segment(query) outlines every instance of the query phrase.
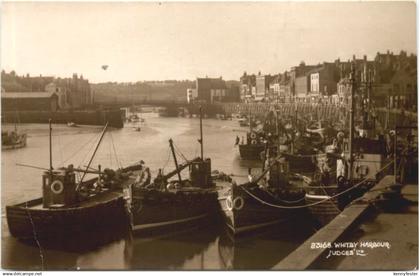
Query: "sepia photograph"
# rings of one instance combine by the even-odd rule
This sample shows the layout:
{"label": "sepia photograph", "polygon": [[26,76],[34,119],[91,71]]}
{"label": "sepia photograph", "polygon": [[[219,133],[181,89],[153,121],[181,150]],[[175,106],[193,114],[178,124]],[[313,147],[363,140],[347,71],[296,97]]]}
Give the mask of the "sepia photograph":
{"label": "sepia photograph", "polygon": [[341,271],[382,271],[392,275],[413,276],[418,274],[418,188],[417,3],[413,1],[317,1],[215,2],[1,1],[1,40],[1,274],[36,276],[48,271],[266,271],[288,272]]}

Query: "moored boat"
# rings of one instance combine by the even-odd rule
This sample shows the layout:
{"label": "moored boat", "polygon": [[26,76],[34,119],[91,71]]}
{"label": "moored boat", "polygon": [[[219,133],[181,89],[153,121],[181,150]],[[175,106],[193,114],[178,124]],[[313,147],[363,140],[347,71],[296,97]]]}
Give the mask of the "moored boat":
{"label": "moored boat", "polygon": [[[211,171],[211,159],[203,157],[202,119],[200,115],[200,132],[201,156],[182,164],[178,164],[175,148],[171,138],[169,142],[175,165],[175,169],[164,175],[161,169],[153,181],[150,172],[149,168],[144,166],[136,172],[138,176],[136,180],[129,185],[130,189],[129,191],[131,204],[131,221],[133,232],[142,235],[157,234],[161,232],[177,231],[188,226],[196,226],[212,217],[217,215],[218,210],[217,199],[218,195],[216,181],[212,176]],[[181,171],[185,169],[189,169],[189,177],[182,180]],[[177,180],[170,180],[171,178],[177,176]]]}
{"label": "moored boat", "polygon": [[[180,165],[173,171],[165,175],[158,175],[152,182],[134,182],[131,189],[131,198],[132,230],[137,234],[144,235],[153,234],[153,235],[170,230],[172,231],[179,230],[188,226],[196,225],[217,213],[217,193],[215,183],[212,181],[210,173],[210,159],[203,160],[198,158]],[[178,174],[181,169],[189,168],[190,174],[190,179],[169,181],[169,178]],[[147,168],[138,173],[141,175]]]}
{"label": "moored boat", "polygon": [[[369,108],[364,106],[371,101],[365,97],[362,97],[360,106],[363,119],[361,125],[358,130],[360,136],[356,138],[354,134],[355,128],[354,121],[356,105],[355,104],[355,94],[356,88],[354,64],[352,70],[350,77],[351,85],[350,105],[349,138],[345,141],[339,142],[341,149],[336,154],[332,156],[336,162],[336,170],[329,165],[328,161],[331,157],[324,160],[318,160],[318,170],[313,180],[306,187],[306,202],[311,212],[314,216],[321,224],[325,224],[332,220],[339,213],[354,199],[359,197],[372,187],[381,179],[381,175],[393,161],[386,159],[386,147],[385,140],[380,136],[375,136],[375,128],[373,123],[369,124]],[[365,96],[370,93],[364,93]]]}
{"label": "moored boat", "polygon": [[6,150],[22,148],[26,146],[27,141],[27,137],[26,133],[19,133],[16,131],[2,131],[2,150]]}
{"label": "moored boat", "polygon": [[[255,140],[251,140],[251,142],[246,144],[240,144],[238,145],[239,149],[240,157],[245,160],[260,160],[262,154],[265,148],[265,144],[263,142]],[[249,136],[249,134],[246,135]],[[247,140],[249,139],[248,137]]]}
{"label": "moored boat", "polygon": [[[71,165],[53,170],[50,154],[50,168],[45,170],[42,176],[42,197],[17,204],[6,206],[7,223],[11,234],[18,239],[53,240],[61,240],[65,237],[69,237],[113,226],[119,226],[128,222],[122,186],[123,182],[127,179],[131,171],[138,167],[134,166],[116,170],[106,169],[102,171],[89,168],[93,158],[106,130],[105,126],[98,144],[86,170],[77,169]],[[76,172],[83,172],[80,181],[76,181]],[[84,181],[84,176],[93,174],[98,176]],[[51,125],[50,127],[50,153],[51,151]],[[40,168],[26,165],[35,168]]]}
{"label": "moored boat", "polygon": [[[269,166],[261,175],[249,182],[239,185],[234,182],[228,187],[219,192],[219,205],[222,210],[226,224],[234,234],[238,234],[282,222],[286,222],[305,210],[297,206],[303,205],[305,193],[298,183],[303,179],[297,175],[287,173],[287,163],[284,159],[280,161],[276,159],[271,161]],[[266,174],[270,174],[268,178],[264,178]]]}
{"label": "moored boat", "polygon": [[249,115],[248,120],[249,131],[246,135],[246,142],[243,137],[241,143],[237,143],[238,145],[240,155],[241,159],[248,160],[261,160],[261,156],[265,150],[266,147],[269,147],[272,152],[276,150],[276,146],[271,139],[273,138],[271,133],[266,133],[263,131],[254,129],[254,126],[252,122],[251,115]]}
{"label": "moored boat", "polygon": [[[349,156],[348,148],[344,148],[344,153],[342,157],[335,155],[326,155],[324,160],[318,159],[318,163],[319,169],[314,180],[306,186],[306,193],[305,198],[311,212],[314,216],[322,225],[326,224],[342,211],[345,206],[355,199],[361,196],[368,190],[375,185],[380,177],[380,173],[385,169],[388,161],[384,155],[384,142],[378,140],[363,138],[358,138],[353,141],[354,150],[358,153],[354,157],[354,165],[352,171],[352,176],[350,179],[346,161]],[[330,165],[335,162],[336,164],[335,168]]]}

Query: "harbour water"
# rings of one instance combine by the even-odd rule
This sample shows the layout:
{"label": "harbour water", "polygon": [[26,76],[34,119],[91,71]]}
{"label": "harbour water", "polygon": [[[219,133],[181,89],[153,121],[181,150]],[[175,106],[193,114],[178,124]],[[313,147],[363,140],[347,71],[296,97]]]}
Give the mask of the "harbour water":
{"label": "harbour water", "polygon": [[[27,147],[20,149],[2,152],[2,267],[6,269],[51,269],[55,270],[130,269],[269,269],[286,256],[316,230],[310,225],[294,224],[280,225],[242,237],[232,238],[223,226],[214,224],[187,230],[182,233],[169,233],[165,236],[153,239],[132,236],[129,231],[117,234],[106,228],[102,233],[62,245],[51,247],[41,244],[27,244],[10,237],[5,216],[5,206],[40,197],[42,192],[41,185],[42,170],[19,166],[18,163],[45,168],[49,168],[48,125],[34,124],[19,125],[19,130],[25,130],[28,135]],[[179,154],[178,161],[182,162],[184,157],[190,159],[200,154],[199,135],[199,120],[195,118],[161,118],[155,113],[140,114],[145,119],[145,123],[127,123],[123,129],[109,129],[92,163],[92,167],[99,166],[113,168],[124,166],[143,160],[150,168],[153,176],[162,167],[166,173],[175,168],[168,141],[171,137]],[[238,150],[234,145],[236,136],[242,137],[246,135],[247,128],[241,128],[236,120],[203,119],[204,143],[204,156],[212,159],[212,169],[235,175],[234,179],[239,183],[246,181],[248,168],[253,166],[255,174],[260,171],[261,164],[257,162],[240,160]],[[95,126],[68,127],[67,125],[53,125],[53,167],[58,167],[70,164],[84,168],[93,152],[103,128]],[[103,244],[98,240],[111,240]],[[11,124],[2,128],[14,128]],[[141,131],[134,131],[140,125]]]}

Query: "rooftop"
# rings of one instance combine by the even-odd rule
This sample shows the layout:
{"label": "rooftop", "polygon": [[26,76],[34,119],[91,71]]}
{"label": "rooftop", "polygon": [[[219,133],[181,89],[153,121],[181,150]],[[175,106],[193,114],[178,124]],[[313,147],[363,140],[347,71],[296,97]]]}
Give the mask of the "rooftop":
{"label": "rooftop", "polygon": [[53,92],[5,92],[1,93],[1,98],[49,98],[56,94]]}

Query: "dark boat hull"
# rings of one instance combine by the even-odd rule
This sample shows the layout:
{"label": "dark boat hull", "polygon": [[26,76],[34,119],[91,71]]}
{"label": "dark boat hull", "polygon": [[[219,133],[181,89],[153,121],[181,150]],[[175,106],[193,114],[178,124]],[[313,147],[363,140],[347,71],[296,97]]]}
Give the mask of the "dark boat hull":
{"label": "dark boat hull", "polygon": [[27,143],[27,135],[25,134],[20,134],[18,137],[17,142],[9,144],[8,143],[4,144],[2,144],[2,150],[6,150],[17,149],[25,147]]}
{"label": "dark boat hull", "polygon": [[[373,186],[375,182],[371,181],[366,181],[365,184],[344,193],[345,190],[349,189],[352,185],[348,185],[340,189],[336,185],[326,186],[312,186],[306,187],[305,201],[308,206],[308,208],[314,219],[322,225],[326,225],[331,221],[351,202],[355,199],[360,197]],[[356,183],[362,180],[354,180]]]}
{"label": "dark boat hull", "polygon": [[295,155],[287,153],[283,153],[281,154],[285,157],[289,164],[289,168],[291,172],[299,173],[308,172],[312,172],[315,170],[316,166],[313,160],[313,159],[312,155]]}
{"label": "dark boat hull", "polygon": [[104,192],[103,194],[95,195],[78,206],[63,208],[52,209],[48,208],[42,208],[42,198],[37,199],[20,204],[6,207],[7,220],[10,233],[15,237],[19,239],[44,239],[49,240],[80,235],[84,233],[128,223],[127,214],[125,208],[125,201],[121,193],[115,192]]}
{"label": "dark boat hull", "polygon": [[[278,200],[266,192],[258,188],[248,191],[256,197],[251,196],[240,187],[236,187],[230,190],[229,195],[221,196],[219,198],[219,204],[223,214],[226,224],[234,235],[247,232],[290,220],[303,211],[303,209],[295,209],[277,208],[261,202],[262,201],[278,206],[293,206],[296,202],[299,206],[299,196],[300,198],[300,205],[303,205],[303,195],[299,195],[296,193],[291,200],[293,204]],[[259,199],[258,201],[255,197]]]}
{"label": "dark boat hull", "polygon": [[338,198],[333,198],[327,195],[317,195],[305,194],[305,201],[307,205],[311,205],[309,207],[310,212],[315,219],[322,225],[326,225],[336,217],[341,211],[339,208]]}
{"label": "dark boat hull", "polygon": [[2,150],[6,150],[17,149],[22,148],[26,146],[26,137],[24,141],[20,141],[19,143],[6,145],[2,145]]}
{"label": "dark boat hull", "polygon": [[265,147],[263,144],[254,144],[256,145],[250,144],[241,144],[240,143],[239,148],[240,157],[245,160],[261,160],[261,153],[264,151]]}
{"label": "dark boat hull", "polygon": [[157,235],[167,233],[168,229],[175,232],[193,226],[197,226],[208,220],[217,213],[217,191],[212,191],[180,192],[174,193],[154,190],[156,191],[143,191],[133,192],[133,201],[131,210],[132,214],[132,229],[135,234],[144,236],[153,235]]}

